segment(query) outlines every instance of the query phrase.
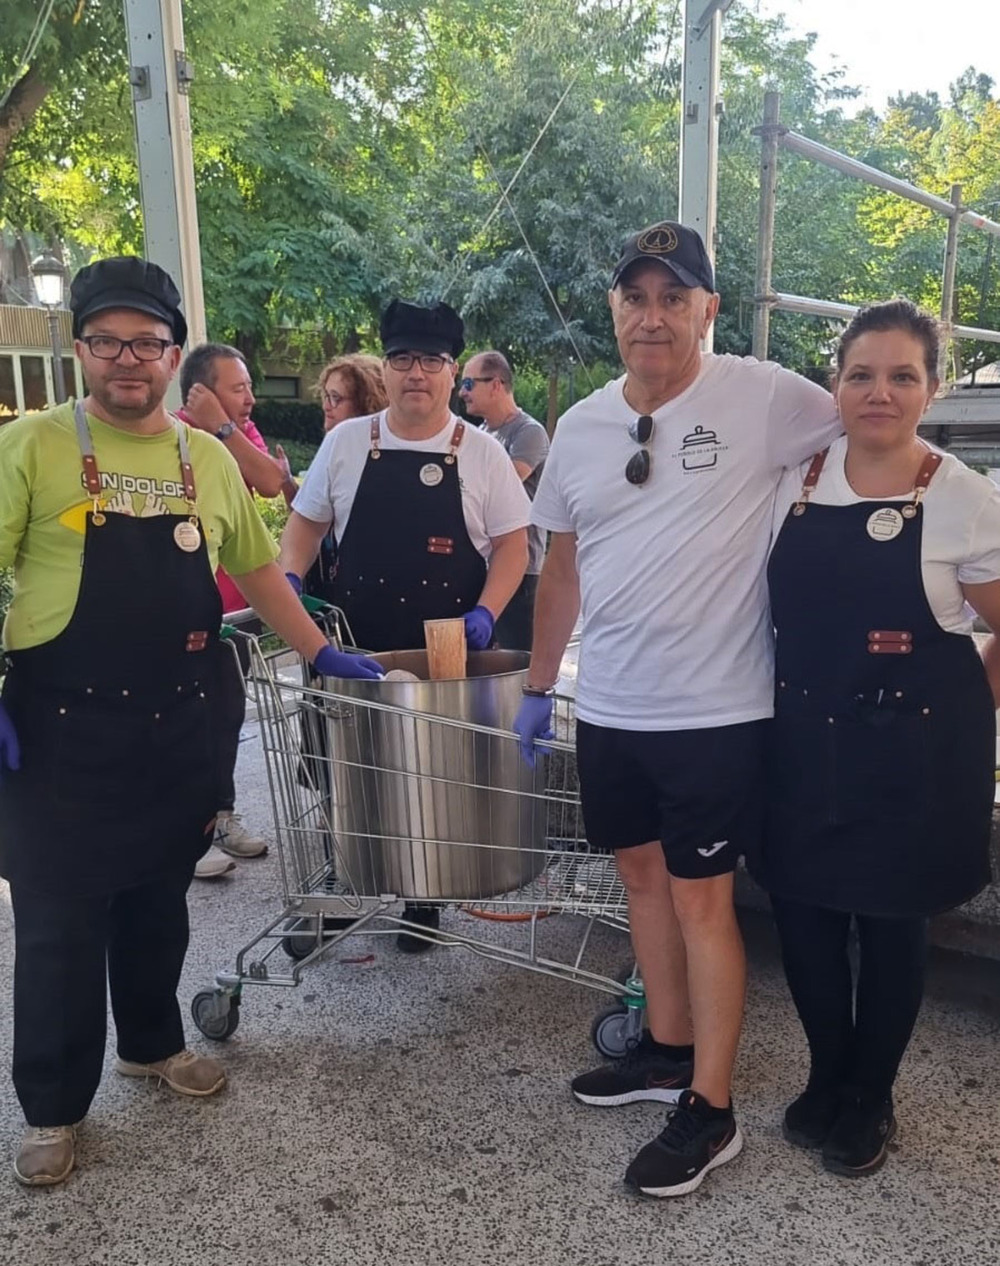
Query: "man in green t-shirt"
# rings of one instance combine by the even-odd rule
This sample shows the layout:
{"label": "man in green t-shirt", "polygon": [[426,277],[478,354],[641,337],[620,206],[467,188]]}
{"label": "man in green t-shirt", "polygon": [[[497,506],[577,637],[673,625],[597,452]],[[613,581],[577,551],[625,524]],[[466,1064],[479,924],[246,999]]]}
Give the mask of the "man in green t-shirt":
{"label": "man in green t-shirt", "polygon": [[10,883],[16,942],[13,1080],[29,1126],[15,1162],[15,1176],[28,1186],[60,1183],[75,1164],[75,1127],[86,1114],[99,1084],[104,1054],[108,984],[116,1027],[119,1074],[162,1081],[182,1095],[211,1096],[226,1083],[221,1063],[186,1051],[176,992],[188,940],[186,893],[196,861],[210,844],[218,800],[212,702],[220,659],[221,604],[213,573],[221,563],[262,618],[325,676],[376,676],[376,663],[336,651],[303,611],[274,560],[277,552],[223,443],[174,419],[162,404],[187,334],[178,291],[164,270],[139,258],[100,260],[77,274],[70,291],[75,345],[90,390],[86,399],[16,421],[0,431],[0,567],[14,566],[14,592],[3,635],[8,668],[0,703],[0,872]]}

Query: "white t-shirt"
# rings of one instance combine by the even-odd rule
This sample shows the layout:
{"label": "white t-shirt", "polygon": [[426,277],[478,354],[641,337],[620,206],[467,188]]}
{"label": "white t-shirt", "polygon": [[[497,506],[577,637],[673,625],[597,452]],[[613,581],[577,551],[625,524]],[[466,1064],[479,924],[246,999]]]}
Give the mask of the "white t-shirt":
{"label": "white t-shirt", "polygon": [[623,399],[624,378],[608,383],[561,417],[533,506],[532,521],[552,531],[576,533],[583,616],[577,695],[577,716],[596,725],[647,731],[715,727],[751,721],[772,715],[773,652],[765,573],[775,494],[782,472],[829,444],[840,430],[831,396],[820,387],[772,363],[708,353],[693,385],[654,413],[650,477],[640,488],[626,482],[625,467],[638,448],[627,431],[638,415]]}
{"label": "white t-shirt", "polygon": [[[491,552],[491,539],[528,526],[530,503],[506,451],[491,435],[467,424],[456,458],[466,527],[474,547],[488,560]],[[343,536],[370,448],[371,416],[343,421],[326,435],[292,504],[295,511],[314,522],[332,523],[338,543]],[[442,430],[429,439],[416,441],[403,440],[388,429],[385,410],[380,415],[380,448],[385,451],[400,450],[447,453],[458,419],[452,414]],[[386,507],[386,513],[394,516],[406,514],[404,506]]]}
{"label": "white t-shirt", "polygon": [[[924,590],[935,618],[945,631],[969,635],[975,614],[965,601],[960,583],[979,584],[1000,579],[1000,491],[985,477],[973,471],[951,455],[946,453],[923,498],[921,561]],[[862,498],[849,485],[844,468],[848,440],[842,436],[831,445],[819,480],[809,499],[810,503],[843,506],[869,501],[879,504],[910,501],[913,495],[885,498]],[[796,470],[787,472],[779,487],[775,505],[774,536],[778,533],[792,504],[798,499],[809,464],[808,459]]]}

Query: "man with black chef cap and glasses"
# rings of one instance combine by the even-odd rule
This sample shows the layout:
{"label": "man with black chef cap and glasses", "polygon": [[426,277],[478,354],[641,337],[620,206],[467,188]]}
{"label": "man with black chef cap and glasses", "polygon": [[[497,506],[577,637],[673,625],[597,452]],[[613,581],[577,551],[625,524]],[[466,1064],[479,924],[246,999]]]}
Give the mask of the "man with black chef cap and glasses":
{"label": "man with black chef cap and glasses", "polygon": [[745,960],[733,906],[733,873],[740,853],[755,844],[761,800],[763,721],[773,713],[772,639],[764,571],[774,497],[781,474],[824,446],[840,431],[829,393],[778,365],[700,350],[719,307],[711,261],[697,232],[676,222],[660,222],[627,239],[612,275],[609,304],[625,373],[571,408],[560,420],[533,506],[532,522],[552,533],[537,592],[532,659],[517,727],[526,759],[535,759],[534,740],[547,734],[561,658],[582,606],[583,623],[576,702],[579,777],[586,830],[591,844],[613,851],[628,897],[633,945],[646,990],[648,1030],[626,1059],[575,1078],[572,1091],[583,1103],[610,1106],[644,1099],[678,1104],[664,1130],[629,1165],[625,1182],[648,1195],[671,1196],[694,1191],[709,1170],[736,1157],[743,1143],[731,1109],[730,1084],[744,1004]]}
{"label": "man with black chef cap and glasses", "polygon": [[7,669],[0,706],[0,873],[9,881],[15,931],[13,1079],[29,1128],[15,1159],[15,1177],[28,1186],[64,1181],[76,1162],[76,1132],[96,1093],[103,1064],[108,986],[117,1033],[117,1072],[163,1084],[183,1095],[202,1097],[219,1092],[227,1079],[219,1061],[186,1051],[176,991],[188,941],[186,894],[197,861],[210,845],[218,802],[217,758],[212,720],[222,609],[214,571],[223,564],[264,620],[326,676],[365,671],[364,663],[331,647],[302,609],[275,562],[276,549],[254,507],[234,459],[212,435],[188,427],[166,411],[163,400],[178,367],[187,331],[177,288],[163,269],[137,257],[98,260],[75,275],[70,298],[75,346],[90,393],[83,399],[14,422],[0,432],[0,566],[14,566],[14,592],[3,632]]}
{"label": "man with black chef cap and glasses", "polygon": [[[380,325],[388,408],[375,415],[343,421],[327,434],[298,494],[281,542],[281,565],[297,587],[312,564],[331,525],[336,536],[338,565],[331,600],[344,610],[358,645],[372,652],[424,647],[423,620],[463,617],[468,648],[479,651],[492,645],[495,623],[520,584],[528,562],[527,532],[530,504],[507,453],[494,438],[454,416],[449,405],[464,340],[462,318],[444,302],[427,308],[395,299],[384,311]],[[408,904],[403,917],[424,928],[437,927],[438,907]],[[403,932],[398,939],[399,948],[415,953],[430,947],[428,939]]]}

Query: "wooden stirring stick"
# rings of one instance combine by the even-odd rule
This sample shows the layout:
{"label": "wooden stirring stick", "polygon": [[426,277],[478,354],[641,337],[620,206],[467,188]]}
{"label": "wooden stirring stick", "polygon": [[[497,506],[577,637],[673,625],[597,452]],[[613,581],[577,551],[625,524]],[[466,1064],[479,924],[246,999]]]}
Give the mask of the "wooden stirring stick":
{"label": "wooden stirring stick", "polygon": [[424,628],[430,680],[462,678],[466,677],[467,654],[464,619],[459,618],[424,621]]}

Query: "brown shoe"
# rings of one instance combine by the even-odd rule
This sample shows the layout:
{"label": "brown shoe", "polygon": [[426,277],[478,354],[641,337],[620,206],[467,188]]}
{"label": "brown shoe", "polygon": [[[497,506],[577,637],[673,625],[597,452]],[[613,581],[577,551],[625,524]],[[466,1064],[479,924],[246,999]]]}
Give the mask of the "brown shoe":
{"label": "brown shoe", "polygon": [[116,1070],[124,1076],[149,1078],[154,1077],[166,1084],[177,1093],[199,1097],[209,1096],[221,1090],[226,1083],[226,1074],[221,1062],[186,1049],[164,1060],[148,1064],[134,1063],[118,1058],[116,1062]]}
{"label": "brown shoe", "polygon": [[75,1126],[59,1126],[55,1127],[30,1127],[23,1139],[13,1166],[16,1179],[27,1186],[54,1185],[66,1180],[75,1165]]}

